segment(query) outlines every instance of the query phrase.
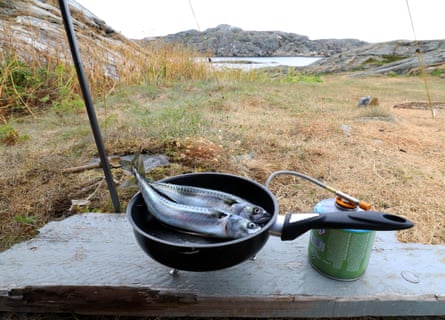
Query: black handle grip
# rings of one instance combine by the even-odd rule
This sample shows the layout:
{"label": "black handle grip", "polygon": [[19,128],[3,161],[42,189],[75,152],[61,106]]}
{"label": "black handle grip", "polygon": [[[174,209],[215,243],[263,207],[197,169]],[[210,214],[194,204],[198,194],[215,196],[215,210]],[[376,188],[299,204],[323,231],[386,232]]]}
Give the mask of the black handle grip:
{"label": "black handle grip", "polygon": [[399,216],[390,214],[372,211],[365,211],[351,212],[340,211],[323,214],[316,214],[302,220],[297,218],[299,214],[286,214],[281,235],[281,240],[292,240],[296,238],[311,229],[318,229],[322,228],[331,229],[351,229],[374,230],[386,231],[393,230],[399,230],[411,228],[414,224],[409,220]]}

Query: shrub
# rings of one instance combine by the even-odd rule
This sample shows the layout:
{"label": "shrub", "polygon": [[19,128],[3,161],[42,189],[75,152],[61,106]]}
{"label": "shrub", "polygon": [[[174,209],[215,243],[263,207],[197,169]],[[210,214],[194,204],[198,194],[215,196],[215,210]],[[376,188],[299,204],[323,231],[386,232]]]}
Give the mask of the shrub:
{"label": "shrub", "polygon": [[20,115],[29,114],[36,118],[36,113],[43,109],[66,102],[78,100],[77,86],[74,80],[75,74],[73,68],[68,65],[57,65],[52,68],[48,66],[43,67],[36,63],[23,61],[15,55],[11,55],[3,58],[3,62],[0,66],[0,111],[3,119],[7,119],[15,115]]}

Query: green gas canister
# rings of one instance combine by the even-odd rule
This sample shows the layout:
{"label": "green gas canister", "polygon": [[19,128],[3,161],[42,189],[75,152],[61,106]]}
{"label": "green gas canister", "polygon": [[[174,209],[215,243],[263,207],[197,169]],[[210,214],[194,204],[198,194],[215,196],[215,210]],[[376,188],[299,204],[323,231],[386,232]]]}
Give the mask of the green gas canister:
{"label": "green gas canister", "polygon": [[[371,230],[341,229],[313,229],[310,233],[310,238],[308,248],[308,255],[310,263],[314,269],[326,276],[337,280],[348,281],[357,279],[363,275],[367,268],[373,245],[376,232]],[[316,204],[314,208],[314,212],[322,214],[328,214],[335,211],[363,211],[354,204],[339,197],[335,198],[325,199]]]}

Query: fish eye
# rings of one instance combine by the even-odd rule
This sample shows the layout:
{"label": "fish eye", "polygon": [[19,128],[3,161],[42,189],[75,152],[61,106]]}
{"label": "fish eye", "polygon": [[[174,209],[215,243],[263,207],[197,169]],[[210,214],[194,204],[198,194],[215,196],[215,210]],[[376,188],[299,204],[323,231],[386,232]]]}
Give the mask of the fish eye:
{"label": "fish eye", "polygon": [[257,227],[257,225],[255,223],[251,222],[247,224],[247,228],[250,229],[256,229]]}
{"label": "fish eye", "polygon": [[259,207],[253,207],[252,211],[254,215],[255,214],[259,214],[262,213],[262,209]]}

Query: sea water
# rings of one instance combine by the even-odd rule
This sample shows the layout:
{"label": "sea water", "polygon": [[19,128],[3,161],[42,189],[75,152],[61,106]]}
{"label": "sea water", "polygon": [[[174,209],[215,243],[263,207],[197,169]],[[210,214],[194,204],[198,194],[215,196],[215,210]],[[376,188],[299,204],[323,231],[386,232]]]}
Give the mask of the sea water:
{"label": "sea water", "polygon": [[[320,59],[320,57],[211,57],[211,62],[213,67],[220,68],[236,68],[244,70],[249,70],[258,68],[271,67],[285,66],[300,67],[309,65],[314,62]],[[207,57],[204,61],[209,61]]]}

